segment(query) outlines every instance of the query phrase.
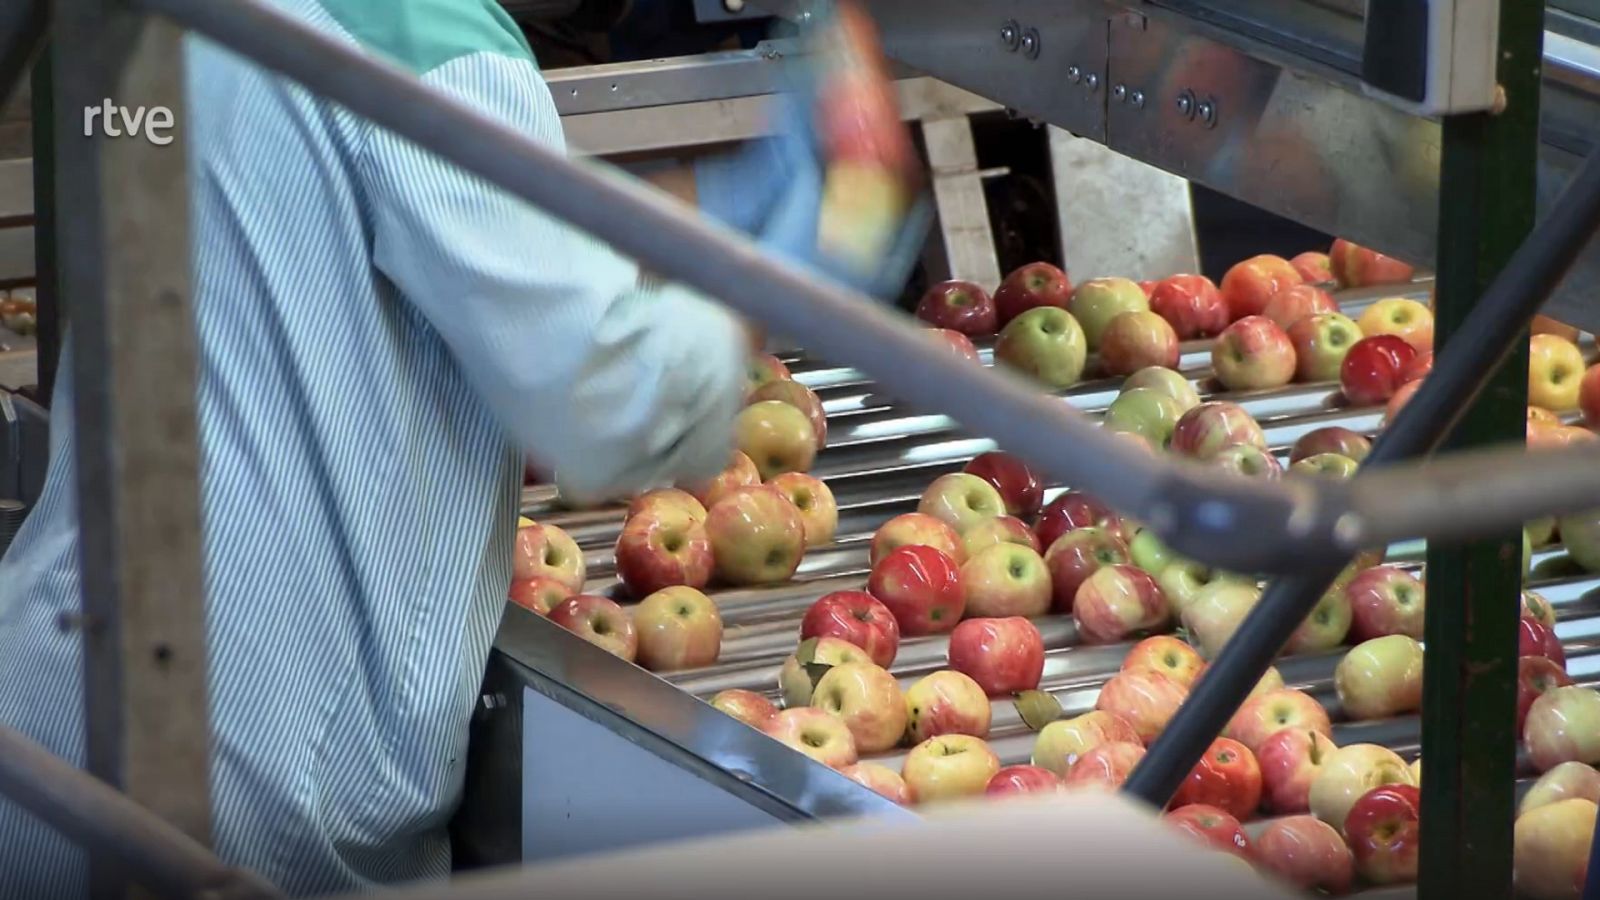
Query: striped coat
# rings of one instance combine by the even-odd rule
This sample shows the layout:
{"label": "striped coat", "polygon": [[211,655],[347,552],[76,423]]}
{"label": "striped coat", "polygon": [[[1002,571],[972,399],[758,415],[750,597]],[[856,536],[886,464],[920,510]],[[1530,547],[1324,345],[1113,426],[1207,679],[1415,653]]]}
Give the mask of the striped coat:
{"label": "striped coat", "polygon": [[[450,858],[444,827],[460,790],[467,722],[507,589],[522,447],[580,493],[712,473],[723,464],[744,366],[737,324],[720,309],[678,288],[640,288],[637,268],[600,244],[442,164],[425,152],[215,48],[193,40],[187,50],[189,107],[178,115],[189,139],[200,365],[200,424],[215,846],[221,855],[299,895],[448,873]],[[55,624],[80,605],[71,419],[56,415],[47,490],[0,566],[0,718],[79,765],[84,755],[79,640]],[[325,30],[404,62],[430,83],[552,145],[561,142],[558,116],[525,43],[491,0],[273,0]],[[86,876],[79,850],[0,800],[0,898],[79,896]],[[62,378],[55,409],[69,409],[73,384]]]}

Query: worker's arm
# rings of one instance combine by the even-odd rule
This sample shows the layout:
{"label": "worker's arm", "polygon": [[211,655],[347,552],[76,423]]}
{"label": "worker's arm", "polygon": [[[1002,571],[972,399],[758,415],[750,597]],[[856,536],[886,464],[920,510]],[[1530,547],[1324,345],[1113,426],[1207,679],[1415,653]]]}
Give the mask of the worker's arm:
{"label": "worker's arm", "polygon": [[[374,130],[361,162],[371,198],[375,263],[443,336],[478,392],[511,435],[577,496],[590,497],[670,479],[707,477],[725,466],[743,379],[745,350],[738,323],[721,308],[680,287],[643,289],[636,266],[602,244],[383,130]],[[479,53],[450,62],[426,75],[427,81],[541,141],[560,146],[560,121],[544,83],[530,62]]]}

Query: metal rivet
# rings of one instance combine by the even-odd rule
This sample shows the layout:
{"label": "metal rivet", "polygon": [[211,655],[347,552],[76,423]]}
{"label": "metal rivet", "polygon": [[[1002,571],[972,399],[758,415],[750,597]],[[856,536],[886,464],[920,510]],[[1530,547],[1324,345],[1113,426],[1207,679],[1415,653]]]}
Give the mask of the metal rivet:
{"label": "metal rivet", "polygon": [[1214,100],[1210,98],[1200,101],[1197,107],[1197,114],[1200,121],[1208,128],[1214,128],[1217,120],[1217,112]]}
{"label": "metal rivet", "polygon": [[1000,32],[1000,37],[1002,42],[1009,51],[1016,51],[1021,44],[1021,28],[1015,20],[1009,20],[1002,25]]}
{"label": "metal rivet", "polygon": [[1067,68],[1067,78],[1070,83],[1076,84],[1080,82],[1082,78],[1082,70],[1076,65],[1072,65]]}
{"label": "metal rivet", "polygon": [[1021,46],[1022,51],[1027,58],[1036,59],[1039,55],[1042,47],[1042,43],[1038,30],[1029,27],[1023,35]]}
{"label": "metal rivet", "polygon": [[1112,88],[1112,95],[1114,99],[1120,102],[1126,98],[1127,93],[1127,89],[1125,85],[1119,83]]}
{"label": "metal rivet", "polygon": [[1129,99],[1130,103],[1136,108],[1142,108],[1145,103],[1145,96],[1142,91],[1135,90],[1130,93]]}
{"label": "metal rivet", "polygon": [[1091,72],[1085,76],[1084,83],[1091,92],[1098,90],[1099,79],[1096,73]]}
{"label": "metal rivet", "polygon": [[1177,108],[1181,116],[1188,120],[1193,120],[1195,113],[1195,99],[1191,91],[1186,89],[1177,99]]}

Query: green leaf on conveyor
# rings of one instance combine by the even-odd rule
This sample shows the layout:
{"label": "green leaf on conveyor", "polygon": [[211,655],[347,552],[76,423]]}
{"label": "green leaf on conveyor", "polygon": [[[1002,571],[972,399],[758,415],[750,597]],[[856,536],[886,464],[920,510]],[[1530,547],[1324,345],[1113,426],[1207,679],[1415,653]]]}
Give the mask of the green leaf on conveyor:
{"label": "green leaf on conveyor", "polygon": [[1029,690],[1017,694],[1014,700],[1015,707],[1026,726],[1031,730],[1036,732],[1042,729],[1048,724],[1063,717],[1064,711],[1061,705],[1052,694],[1041,690]]}

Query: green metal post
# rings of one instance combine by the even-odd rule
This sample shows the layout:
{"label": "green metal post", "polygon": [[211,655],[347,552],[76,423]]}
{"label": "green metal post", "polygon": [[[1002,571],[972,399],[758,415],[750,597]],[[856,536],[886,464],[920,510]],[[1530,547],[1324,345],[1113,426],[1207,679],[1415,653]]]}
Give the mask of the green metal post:
{"label": "green metal post", "polygon": [[[1513,816],[1516,736],[1514,730],[1518,601],[1522,578],[1521,534],[1515,532],[1465,544],[1433,544],[1427,550],[1428,596],[1423,724],[1424,800],[1419,896],[1425,900],[1511,895],[1512,869],[1510,838]],[[1498,80],[1507,99],[1502,113],[1449,116],[1443,124],[1436,294],[1436,340],[1445,343],[1533,226],[1544,4],[1502,0]],[[1525,429],[1527,344],[1523,339],[1457,427],[1445,450],[1523,439]]]}

